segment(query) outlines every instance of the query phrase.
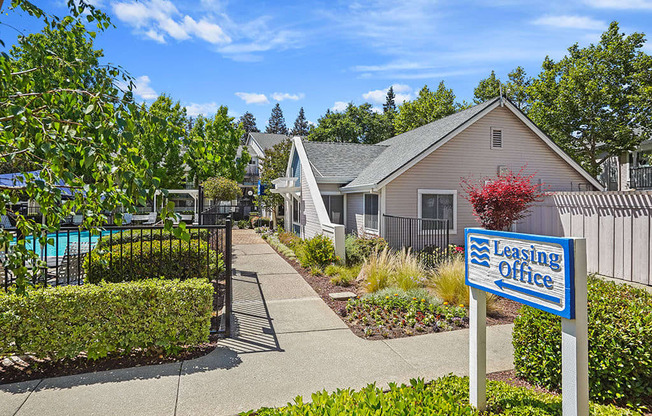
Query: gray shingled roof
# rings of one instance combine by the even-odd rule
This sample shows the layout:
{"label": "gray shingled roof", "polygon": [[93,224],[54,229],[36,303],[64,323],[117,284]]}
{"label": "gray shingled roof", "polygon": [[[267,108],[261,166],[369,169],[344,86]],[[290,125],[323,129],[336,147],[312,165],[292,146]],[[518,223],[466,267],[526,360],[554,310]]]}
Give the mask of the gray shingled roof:
{"label": "gray shingled roof", "polygon": [[[341,189],[348,189],[359,186],[372,186],[378,184],[432,146],[458,127],[470,120],[486,108],[496,102],[497,98],[446,117],[389,139],[375,146],[383,147],[387,146],[385,151],[381,153],[359,173],[356,178]],[[309,158],[313,163],[313,158]]]}
{"label": "gray shingled roof", "polygon": [[265,133],[253,132],[249,133],[256,141],[264,151],[268,150],[275,145],[282,142],[284,140],[288,139],[288,136],[281,134],[275,134]]}
{"label": "gray shingled roof", "polygon": [[333,178],[342,178],[343,182],[347,182],[354,178],[386,149],[386,146],[348,143],[318,142],[304,141],[303,144],[305,149],[313,171],[317,180],[324,177]]}

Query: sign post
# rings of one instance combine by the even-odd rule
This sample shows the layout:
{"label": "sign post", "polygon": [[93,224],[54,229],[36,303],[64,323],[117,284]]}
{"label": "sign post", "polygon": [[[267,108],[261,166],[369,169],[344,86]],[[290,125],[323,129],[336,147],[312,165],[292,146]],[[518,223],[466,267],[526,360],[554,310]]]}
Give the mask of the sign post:
{"label": "sign post", "polygon": [[486,291],[562,317],[562,409],[565,416],[588,416],[588,349],[586,251],[585,239],[551,237],[471,228],[466,228],[465,233],[466,284],[470,287],[470,403],[480,410],[484,410],[486,406]]}

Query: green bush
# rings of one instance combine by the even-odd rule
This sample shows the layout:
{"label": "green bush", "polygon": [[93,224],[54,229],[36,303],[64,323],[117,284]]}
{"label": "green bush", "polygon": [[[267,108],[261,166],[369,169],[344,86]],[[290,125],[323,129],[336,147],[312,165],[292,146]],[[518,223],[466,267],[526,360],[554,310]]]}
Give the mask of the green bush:
{"label": "green bush", "polygon": [[247,229],[252,227],[250,227],[250,223],[248,220],[242,219],[244,220],[239,220],[237,223],[238,228],[241,229]]}
{"label": "green bush", "polygon": [[204,241],[191,240],[187,242],[179,240],[170,240],[166,241],[141,241],[137,243],[121,244],[115,244],[104,249],[94,249],[86,258],[84,262],[87,283],[96,283],[103,281],[116,283],[120,282],[162,277],[168,279],[207,278],[225,270],[222,254],[210,249]]}
{"label": "green bush", "polygon": [[[421,379],[411,380],[409,385],[390,383],[389,388],[386,392],[372,383],[358,391],[351,389],[340,389],[332,393],[324,391],[311,394],[311,403],[305,403],[300,395],[293,402],[282,408],[263,408],[256,411],[241,413],[245,415],[271,416],[276,415],[292,416],[321,415],[389,415],[480,415],[478,411],[469,404],[468,378],[449,375],[438,379],[430,383],[426,383]],[[561,397],[543,393],[539,393],[520,387],[514,387],[502,382],[489,381],[487,385],[487,412],[483,415],[561,415]],[[624,416],[637,414],[632,411],[609,406],[591,404],[590,415]]]}
{"label": "green bush", "polygon": [[159,347],[168,352],[174,352],[184,345],[194,345],[208,341],[213,298],[213,286],[202,278],[183,281],[151,279],[146,281],[123,283],[105,283],[98,285],[66,286],[32,290],[25,296],[0,292],[0,356],[31,354],[41,358],[49,357],[55,359],[77,356],[81,352],[87,352],[89,358],[96,359],[113,352],[128,352],[135,348]]}
{"label": "green bush", "polygon": [[333,242],[329,237],[320,234],[312,238],[303,241],[300,253],[296,253],[303,267],[309,268],[314,266],[322,269],[331,263],[338,261],[337,256],[336,258]]}
{"label": "green bush", "polygon": [[361,264],[373,253],[381,251],[387,246],[387,242],[382,237],[364,238],[358,237],[352,234],[348,234],[345,239],[345,245],[346,261],[348,265],[354,265]]}
{"label": "green bush", "polygon": [[[96,248],[105,248],[112,245],[125,244],[130,242],[151,241],[159,241],[180,240],[171,231],[162,229],[143,230],[126,228],[121,232],[113,232],[111,235],[103,236],[101,240],[97,244]],[[208,241],[210,239],[208,230],[188,229],[187,231],[189,234],[191,240],[197,240],[198,239],[204,242]]]}
{"label": "green bush", "polygon": [[207,179],[202,183],[205,197],[212,199],[216,199],[220,201],[231,201],[236,199],[242,195],[242,191],[237,182],[233,180],[223,177],[212,177]]}
{"label": "green bush", "polygon": [[[596,401],[638,405],[652,397],[652,294],[630,286],[591,278],[588,285],[589,345],[589,373],[591,398]],[[515,323],[513,333],[514,357],[517,374],[527,380],[553,390],[561,389],[561,318],[529,307],[523,307]]]}
{"label": "green bush", "polygon": [[340,286],[350,286],[353,281],[357,278],[360,272],[361,267],[360,265],[347,267],[339,265],[328,265],[324,271],[327,276],[331,277],[330,281],[334,284]]}
{"label": "green bush", "polygon": [[292,249],[281,242],[277,236],[272,234],[273,235],[268,235],[264,237],[271,246],[278,251],[287,258],[292,259],[296,259],[296,255]]}

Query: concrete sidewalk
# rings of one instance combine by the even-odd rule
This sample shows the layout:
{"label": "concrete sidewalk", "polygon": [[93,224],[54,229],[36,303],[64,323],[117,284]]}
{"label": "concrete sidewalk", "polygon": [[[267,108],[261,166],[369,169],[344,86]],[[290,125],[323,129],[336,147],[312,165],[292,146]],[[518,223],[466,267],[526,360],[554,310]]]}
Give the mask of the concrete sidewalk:
{"label": "concrete sidewalk", "polygon": [[[234,238],[234,319],[235,337],[221,341],[217,349],[204,357],[180,363],[143,367],[64,377],[0,386],[0,415],[82,415],[229,415],[263,406],[278,406],[293,400],[298,394],[308,398],[312,392],[346,387],[359,388],[369,383],[407,382],[410,378],[421,377],[431,379],[450,373],[465,375],[468,371],[468,330],[463,330],[391,340],[367,341],[354,335],[342,321],[318,296],[299,274],[267,245],[250,233]],[[511,325],[490,327],[487,332],[488,354],[488,372],[512,369]]]}

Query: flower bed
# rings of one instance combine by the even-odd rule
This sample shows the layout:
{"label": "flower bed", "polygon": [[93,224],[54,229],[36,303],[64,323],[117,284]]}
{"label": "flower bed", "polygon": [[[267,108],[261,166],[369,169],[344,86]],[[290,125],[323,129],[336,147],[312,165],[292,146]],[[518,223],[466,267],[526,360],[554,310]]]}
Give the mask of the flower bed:
{"label": "flower bed", "polygon": [[346,318],[350,324],[362,326],[365,338],[408,336],[421,333],[432,333],[468,327],[468,318],[466,309],[461,305],[450,305],[445,302],[441,304],[435,299],[428,295],[426,291],[419,291],[399,292],[391,294],[368,296],[349,300],[346,305]]}

